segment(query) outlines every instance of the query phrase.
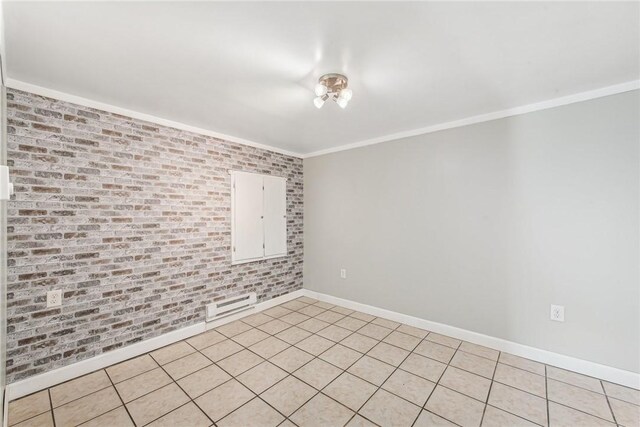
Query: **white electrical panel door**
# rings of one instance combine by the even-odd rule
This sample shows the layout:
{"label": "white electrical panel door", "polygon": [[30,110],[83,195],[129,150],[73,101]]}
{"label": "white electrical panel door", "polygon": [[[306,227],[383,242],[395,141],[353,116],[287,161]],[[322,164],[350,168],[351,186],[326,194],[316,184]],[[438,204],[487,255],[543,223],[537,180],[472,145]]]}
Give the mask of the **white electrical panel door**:
{"label": "white electrical panel door", "polygon": [[269,257],[282,256],[287,254],[286,194],[286,179],[278,177],[264,176],[264,229],[265,257]]}
{"label": "white electrical panel door", "polygon": [[232,204],[232,262],[256,260],[264,257],[263,199],[263,179],[261,175],[246,173],[233,173]]}

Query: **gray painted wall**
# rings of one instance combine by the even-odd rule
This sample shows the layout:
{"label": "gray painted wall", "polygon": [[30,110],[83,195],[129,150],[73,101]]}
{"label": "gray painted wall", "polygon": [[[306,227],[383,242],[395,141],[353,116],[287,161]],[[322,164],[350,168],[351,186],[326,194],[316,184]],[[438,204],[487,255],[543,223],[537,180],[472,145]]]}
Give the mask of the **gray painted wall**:
{"label": "gray painted wall", "polygon": [[[640,373],[639,180],[639,95],[636,91],[586,102],[304,160],[304,191],[305,288],[540,348]],[[551,303],[566,307],[565,323],[550,322],[549,313]],[[347,268],[348,279],[339,279],[339,268]]]}

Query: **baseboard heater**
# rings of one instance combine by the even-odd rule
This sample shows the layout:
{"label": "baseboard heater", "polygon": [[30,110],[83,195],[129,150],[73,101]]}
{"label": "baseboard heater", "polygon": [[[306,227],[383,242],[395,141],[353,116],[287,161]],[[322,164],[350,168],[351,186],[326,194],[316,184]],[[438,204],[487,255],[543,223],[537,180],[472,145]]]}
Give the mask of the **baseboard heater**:
{"label": "baseboard heater", "polygon": [[257,296],[255,292],[250,292],[250,293],[232,297],[207,305],[206,310],[206,320],[207,322],[215,320],[243,311],[253,308],[257,301]]}

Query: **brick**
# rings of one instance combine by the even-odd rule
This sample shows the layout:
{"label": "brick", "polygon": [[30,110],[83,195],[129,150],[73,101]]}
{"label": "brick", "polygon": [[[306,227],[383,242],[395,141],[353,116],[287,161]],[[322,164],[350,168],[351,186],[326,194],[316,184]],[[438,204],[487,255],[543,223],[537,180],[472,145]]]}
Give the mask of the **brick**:
{"label": "brick", "polygon": [[[8,276],[7,383],[15,381],[204,321],[204,307],[208,302],[255,290],[260,302],[302,288],[303,255],[303,167],[301,159],[35,95],[9,88],[7,92],[8,139],[7,161],[17,189],[15,208],[9,209],[7,230],[9,258]],[[287,176],[288,257],[234,266],[230,264],[231,233],[230,183],[229,169]],[[63,289],[63,306],[46,310],[46,291]]]}

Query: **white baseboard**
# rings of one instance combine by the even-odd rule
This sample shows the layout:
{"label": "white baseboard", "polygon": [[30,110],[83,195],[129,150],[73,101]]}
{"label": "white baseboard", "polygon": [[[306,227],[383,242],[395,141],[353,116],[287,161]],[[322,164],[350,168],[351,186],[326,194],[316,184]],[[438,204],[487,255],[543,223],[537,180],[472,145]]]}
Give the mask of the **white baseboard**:
{"label": "white baseboard", "polygon": [[305,289],[303,295],[326,302],[409,325],[498,350],[546,364],[554,366],[615,383],[635,388],[640,390],[640,374],[577,358],[540,349],[494,337],[471,331],[415,317],[392,311],[356,302]]}
{"label": "white baseboard", "polygon": [[5,402],[25,396],[69,380],[129,359],[204,332],[208,330],[286,302],[304,295],[304,290],[301,289],[257,304],[251,309],[211,322],[203,322],[183,328],[121,348],[47,372],[19,381],[8,384],[5,391]]}
{"label": "white baseboard", "polygon": [[258,304],[252,309],[212,322],[203,322],[184,328],[88,359],[19,381],[6,386],[4,399],[5,422],[8,402],[69,380],[129,359],[201,333],[213,328],[264,310],[302,296],[306,296],[330,303],[431,331],[520,356],[536,361],[638,389],[640,385],[640,374],[532,347],[447,325],[364,304],[305,289],[301,289]]}

